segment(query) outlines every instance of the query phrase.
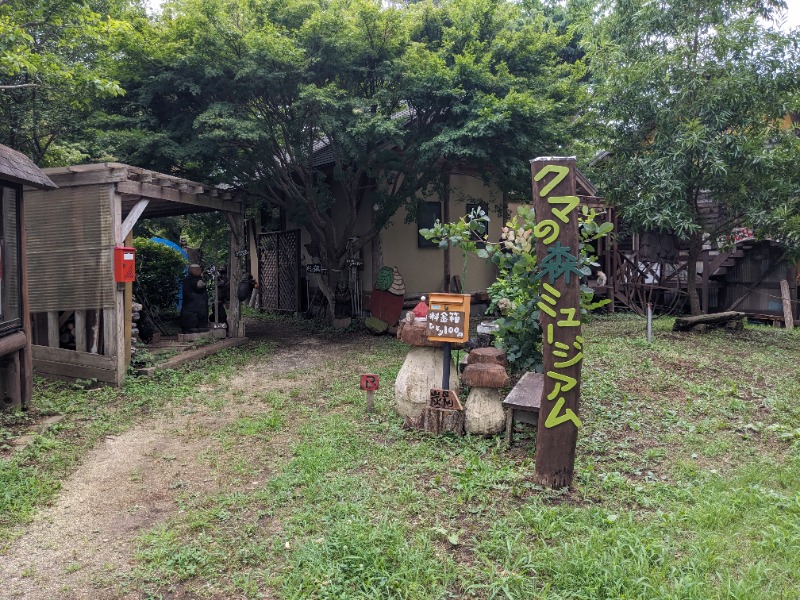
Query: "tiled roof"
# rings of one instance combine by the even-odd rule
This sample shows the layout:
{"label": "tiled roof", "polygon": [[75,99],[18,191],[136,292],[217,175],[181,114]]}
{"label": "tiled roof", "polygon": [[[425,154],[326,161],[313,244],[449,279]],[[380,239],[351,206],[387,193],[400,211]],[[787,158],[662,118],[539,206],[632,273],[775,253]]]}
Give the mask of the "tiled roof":
{"label": "tiled roof", "polygon": [[43,189],[54,189],[57,187],[27,156],[4,145],[0,145],[0,179]]}

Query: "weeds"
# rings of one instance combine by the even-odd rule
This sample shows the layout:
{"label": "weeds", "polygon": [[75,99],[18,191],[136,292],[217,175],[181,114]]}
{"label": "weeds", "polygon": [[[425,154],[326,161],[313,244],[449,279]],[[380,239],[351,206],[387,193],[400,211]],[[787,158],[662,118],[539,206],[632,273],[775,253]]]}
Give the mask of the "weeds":
{"label": "weeds", "polygon": [[[357,350],[336,350],[336,362],[281,375],[281,387],[252,393],[258,410],[213,433],[222,448],[208,463],[225,485],[215,494],[182,493],[178,512],[140,537],[135,569],[124,586],[146,597],[168,597],[179,587],[188,595],[258,598],[571,598],[775,599],[800,597],[800,444],[797,433],[800,387],[794,367],[800,357],[798,335],[761,327],[699,336],[672,334],[669,319],[656,320],[653,345],[644,343],[644,321],[630,317],[597,318],[587,327],[582,408],[574,490],[550,491],[533,486],[533,447],[520,445],[507,452],[496,439],[439,437],[403,430],[393,411],[393,381],[407,350],[393,339],[366,338]],[[222,356],[204,372],[183,370],[132,383],[122,391],[51,389],[49,403],[73,417],[21,458],[0,463],[10,486],[1,514],[23,519],[53,494],[61,478],[99,436],[193,395],[198,383],[218,386],[213,399],[224,402],[224,381],[233,366],[262,358],[264,347],[254,346]],[[366,416],[357,376],[365,370],[381,375],[375,415]],[[79,448],[68,445],[79,431]]]}

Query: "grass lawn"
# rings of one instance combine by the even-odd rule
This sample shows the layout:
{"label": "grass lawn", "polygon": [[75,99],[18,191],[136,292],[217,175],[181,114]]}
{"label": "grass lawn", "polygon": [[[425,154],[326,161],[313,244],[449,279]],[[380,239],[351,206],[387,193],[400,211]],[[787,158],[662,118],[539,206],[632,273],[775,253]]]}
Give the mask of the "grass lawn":
{"label": "grass lawn", "polygon": [[[403,430],[393,411],[393,382],[408,348],[387,337],[372,343],[373,352],[345,352],[313,372],[284,373],[282,386],[256,397],[264,409],[211,434],[221,450],[210,464],[226,483],[222,492],[212,495],[185,493],[175,516],[140,535],[134,574],[121,583],[122,589],[150,598],[169,597],[178,589],[185,597],[318,599],[435,598],[697,598],[800,599],[800,334],[761,326],[699,335],[672,333],[670,319],[656,320],[653,345],[646,344],[642,319],[621,316],[598,318],[586,326],[581,419],[574,490],[548,491],[531,484],[534,466],[533,440],[521,438],[510,453],[498,439],[438,437]],[[44,436],[21,456],[0,461],[0,523],[10,540],[11,526],[32,516],[97,439],[188,395],[200,381],[223,381],[233,368],[264,354],[264,346],[234,350],[205,362],[205,372],[186,370],[128,384],[121,392],[84,390],[51,384],[46,395],[54,411],[72,410],[76,416]],[[366,416],[357,376],[366,369],[382,376],[374,415]]]}

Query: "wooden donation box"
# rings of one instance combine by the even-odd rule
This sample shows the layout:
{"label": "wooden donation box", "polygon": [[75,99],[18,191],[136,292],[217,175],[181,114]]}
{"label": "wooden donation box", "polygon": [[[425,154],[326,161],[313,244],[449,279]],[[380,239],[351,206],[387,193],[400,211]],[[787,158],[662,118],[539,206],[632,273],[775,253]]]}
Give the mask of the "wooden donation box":
{"label": "wooden donation box", "polygon": [[446,432],[465,435],[465,418],[464,411],[455,391],[449,389],[451,357],[451,343],[465,343],[469,337],[469,324],[471,296],[467,294],[431,293],[429,297],[429,309],[427,315],[427,336],[429,341],[443,343],[443,357],[442,388],[431,388],[428,406],[423,415],[423,429],[439,434]]}
{"label": "wooden donation box", "polygon": [[469,333],[470,305],[471,295],[465,294],[432,293],[429,297],[429,311],[427,317],[428,328],[427,335],[429,340],[439,342],[448,342],[463,343],[467,341]]}

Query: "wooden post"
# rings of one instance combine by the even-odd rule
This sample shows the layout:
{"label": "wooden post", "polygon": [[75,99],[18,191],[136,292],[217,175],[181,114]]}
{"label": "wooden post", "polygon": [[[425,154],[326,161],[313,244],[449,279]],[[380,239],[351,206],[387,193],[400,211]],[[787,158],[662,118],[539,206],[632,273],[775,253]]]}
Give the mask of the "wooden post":
{"label": "wooden post", "polygon": [[[126,371],[130,366],[132,358],[131,352],[132,348],[132,307],[133,299],[132,282],[127,282],[124,284],[123,307],[123,316],[124,324],[123,333],[125,354],[124,355],[124,367]],[[129,231],[125,240],[125,244],[128,248],[133,246],[133,236],[132,231]]]}
{"label": "wooden post", "polygon": [[543,333],[543,356],[545,381],[538,421],[534,480],[537,484],[554,488],[569,487],[572,483],[578,430],[582,425],[578,415],[579,409],[581,366],[583,351],[580,317],[580,273],[577,263],[579,255],[578,212],[579,199],[575,194],[575,157],[537,158],[532,161],[533,194],[537,223],[534,233],[537,238],[537,258],[541,281],[540,326]]}
{"label": "wooden post", "polygon": [[[451,290],[451,246],[448,240],[447,246],[444,250],[443,259],[443,284],[442,291],[446,293],[456,290]],[[446,173],[443,177],[442,215],[442,223],[450,223],[450,175]]]}
{"label": "wooden post", "polygon": [[[120,387],[123,383],[126,375],[127,363],[131,348],[125,344],[125,283],[114,283],[113,265],[114,261],[114,249],[110,248],[111,255],[109,263],[112,267],[112,272],[107,274],[114,288],[113,305],[104,307],[102,324],[103,332],[103,355],[114,357],[114,384]],[[116,190],[115,185],[110,185],[109,192],[111,207],[111,215],[115,239],[115,243],[121,243],[118,233],[122,231],[122,196]]]}
{"label": "wooden post", "polygon": [[225,212],[230,230],[230,260],[229,275],[230,297],[230,309],[228,313],[228,337],[234,337],[239,338],[244,337],[244,322],[241,316],[241,303],[238,299],[237,295],[239,283],[243,280],[239,252],[245,250],[244,243],[245,239],[244,222],[244,208],[241,212]]}
{"label": "wooden post", "polygon": [[702,257],[703,272],[702,281],[702,296],[701,300],[702,312],[706,315],[709,311],[710,287],[710,271],[709,250],[702,250]]}
{"label": "wooden post", "polygon": [[60,334],[59,315],[58,311],[47,311],[48,346],[52,348],[60,348]]}
{"label": "wooden post", "polygon": [[20,403],[22,408],[28,408],[31,404],[33,375],[32,360],[32,333],[30,309],[30,300],[28,287],[27,246],[27,233],[25,219],[25,207],[21,191],[19,191],[18,216],[20,259],[19,267],[20,271],[21,295],[21,303],[20,308],[23,328],[26,338],[25,346],[18,351],[20,384]]}
{"label": "wooden post", "polygon": [[780,281],[782,304],[783,302],[784,321],[786,330],[792,330],[794,325],[793,313],[792,309],[791,298],[788,281],[784,279]]}
{"label": "wooden post", "polygon": [[75,328],[74,333],[75,337],[76,351],[82,352],[86,352],[86,335],[87,331],[86,322],[86,310],[75,310],[74,315],[74,320]]}

